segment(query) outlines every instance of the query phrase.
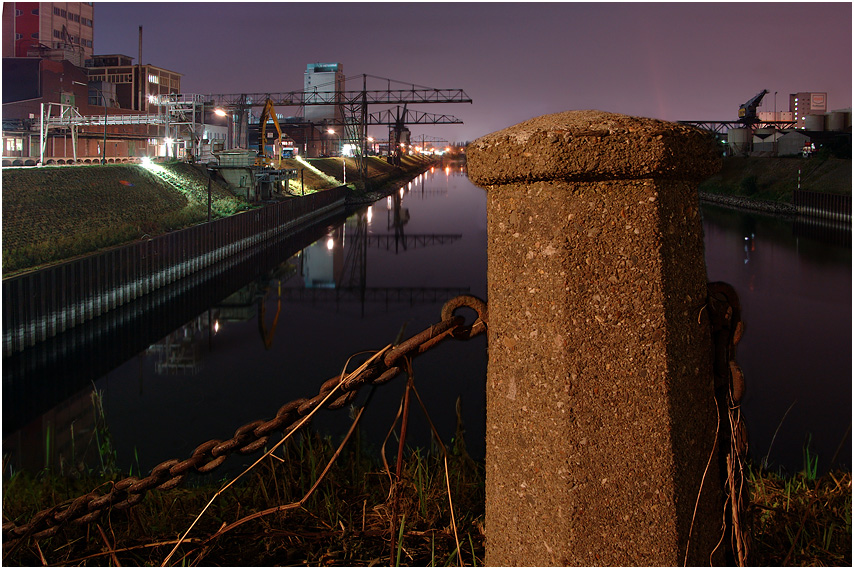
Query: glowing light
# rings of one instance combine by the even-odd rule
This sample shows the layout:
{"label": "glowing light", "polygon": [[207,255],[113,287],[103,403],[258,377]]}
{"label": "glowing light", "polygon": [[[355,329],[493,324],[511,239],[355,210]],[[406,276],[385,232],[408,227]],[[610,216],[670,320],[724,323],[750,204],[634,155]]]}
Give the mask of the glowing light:
{"label": "glowing light", "polygon": [[171,137],[167,137],[166,139],[165,137],[165,143],[168,145],[172,144],[174,141]]}
{"label": "glowing light", "polygon": [[141,161],[141,165],[143,166],[147,166],[151,165],[151,161],[150,157],[149,157],[145,156],[147,157],[142,157]]}
{"label": "glowing light", "polygon": [[328,250],[332,250],[334,247],[334,240],[330,237],[327,241],[326,246]]}
{"label": "glowing light", "polygon": [[450,166],[446,166],[445,170],[445,174],[448,175],[450,174]]}
{"label": "glowing light", "polygon": [[218,321],[217,319],[214,323],[214,332],[215,334],[218,333],[220,326]]}
{"label": "glowing light", "polygon": [[218,116],[222,117],[226,117],[227,115],[226,111],[220,108],[216,108],[215,110],[214,108],[214,113]]}
{"label": "glowing light", "polygon": [[392,208],[392,198],[393,197],[389,196],[387,198],[387,210],[391,210]]}
{"label": "glowing light", "polygon": [[332,129],[328,129],[327,132],[329,134],[336,134],[336,132]]}
{"label": "glowing light", "polygon": [[372,206],[368,206],[367,211],[367,219],[368,223],[371,223],[373,215],[372,212]]}
{"label": "glowing light", "polygon": [[399,193],[400,193],[400,197],[403,198],[404,194],[404,188],[400,188]]}

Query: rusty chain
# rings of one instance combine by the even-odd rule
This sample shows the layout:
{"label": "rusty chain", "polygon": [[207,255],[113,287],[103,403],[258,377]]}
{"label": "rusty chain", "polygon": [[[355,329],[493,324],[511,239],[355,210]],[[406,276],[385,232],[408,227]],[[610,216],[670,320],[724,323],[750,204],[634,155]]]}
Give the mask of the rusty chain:
{"label": "rusty chain", "polygon": [[[167,460],[155,466],[147,477],[141,479],[131,476],[110,484],[109,490],[104,493],[94,491],[38,512],[26,524],[4,523],[2,529],[4,545],[25,537],[37,539],[53,536],[66,524],[85,525],[99,518],[108,507],[120,510],[132,507],[142,500],[146,492],[153,489],[166,490],[178,486],[190,471],[208,473],[222,464],[231,453],[249,454],[264,448],[272,432],[288,433],[295,430],[301,419],[313,411],[340,382],[343,394],[327,405],[327,409],[338,409],[354,400],[360,388],[368,384],[379,385],[387,382],[404,371],[403,358],[420,355],[449,337],[459,340],[467,340],[486,331],[488,319],[487,304],[479,298],[469,295],[461,295],[450,300],[443,305],[439,322],[395,346],[361,372],[342,382],[343,375],[337,375],[323,383],[317,395],[310,399],[300,398],[281,406],[273,419],[253,421],[238,428],[230,440],[210,440],[198,446],[187,460]],[[471,325],[465,325],[464,317],[455,315],[456,310],[465,307],[475,310],[477,317]]]}
{"label": "rusty chain", "polygon": [[733,287],[723,282],[708,283],[707,305],[712,332],[715,387],[715,396],[722,425],[728,424],[730,428],[719,431],[719,463],[722,487],[725,491],[727,512],[726,533],[732,558],[728,563],[747,566],[750,549],[749,533],[745,526],[745,516],[748,500],[743,471],[747,450],[747,432],[741,412],[741,402],[746,390],[744,375],[736,360],[736,348],[742,338],[744,330],[739,299]]}

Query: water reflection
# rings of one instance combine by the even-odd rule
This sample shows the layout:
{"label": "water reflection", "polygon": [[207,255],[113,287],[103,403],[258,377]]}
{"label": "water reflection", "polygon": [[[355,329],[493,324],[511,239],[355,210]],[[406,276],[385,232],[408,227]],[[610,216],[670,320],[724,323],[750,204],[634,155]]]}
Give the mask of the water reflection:
{"label": "water reflection", "polygon": [[735,287],[741,300],[746,331],[738,352],[738,360],[745,373],[748,388],[743,404],[750,440],[750,454],[756,462],[766,458],[774,465],[781,465],[792,473],[803,466],[802,448],[811,436],[811,454],[819,454],[819,468],[851,464],[851,266],[850,227],[839,227],[835,233],[821,232],[805,236],[802,228],[815,223],[748,214],[707,205],[703,210],[707,269],[710,280],[726,281]]}
{"label": "water reflection", "polygon": [[[162,460],[187,457],[198,444],[212,438],[226,438],[245,422],[273,416],[280,405],[295,398],[314,395],[322,381],[338,373],[349,354],[383,347],[405,328],[407,336],[437,322],[442,302],[465,291],[485,296],[485,195],[462,175],[437,171],[423,176],[393,195],[334,224],[316,228],[311,240],[289,250],[284,242],[255,253],[260,260],[241,266],[239,286],[217,288],[195,312],[161,333],[145,321],[130,321],[120,335],[134,338],[132,345],[142,345],[108,369],[81,366],[72,400],[86,401],[93,381],[104,394],[104,406],[121,467],[129,467],[129,457],[138,456],[141,468],[149,468]],[[482,422],[485,351],[474,342],[448,348],[438,357],[422,356],[415,367],[420,376],[430,377],[436,392],[422,395],[443,411],[433,420],[452,435],[456,427],[453,403],[460,394],[470,423]],[[70,404],[67,400],[51,410],[19,414],[17,428],[7,430],[4,416],[4,453],[11,468],[43,464],[43,444],[12,444],[27,432],[33,433],[28,441],[39,441],[37,433],[66,428],[49,417]],[[374,422],[366,421],[365,428],[381,440],[397,407],[394,385],[373,396]],[[23,365],[30,372],[4,378],[4,413],[8,402],[8,386],[44,382],[40,368]],[[197,289],[190,288],[185,295],[161,304],[164,314],[180,313],[190,298],[197,299]],[[341,421],[330,412],[317,417],[315,427],[334,433]],[[42,399],[43,389],[19,393],[31,399]],[[70,356],[99,359],[79,342],[83,353]],[[91,410],[80,404],[79,418]],[[448,356],[455,365],[448,371]]]}

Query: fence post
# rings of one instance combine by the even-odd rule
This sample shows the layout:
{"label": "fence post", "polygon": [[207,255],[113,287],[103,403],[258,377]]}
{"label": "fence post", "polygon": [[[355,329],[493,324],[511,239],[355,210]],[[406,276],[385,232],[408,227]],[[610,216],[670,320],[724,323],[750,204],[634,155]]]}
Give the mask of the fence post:
{"label": "fence post", "polygon": [[719,150],[701,131],[672,123],[592,111],[574,111],[539,117],[478,139],[467,148],[469,178],[487,190],[488,236],[489,359],[487,376],[486,503],[487,566],[546,565],[706,565],[719,560],[723,505],[715,449],[717,418],[713,389],[712,350],[708,319],[704,309],[707,283],[702,230],[696,184],[720,168]]}

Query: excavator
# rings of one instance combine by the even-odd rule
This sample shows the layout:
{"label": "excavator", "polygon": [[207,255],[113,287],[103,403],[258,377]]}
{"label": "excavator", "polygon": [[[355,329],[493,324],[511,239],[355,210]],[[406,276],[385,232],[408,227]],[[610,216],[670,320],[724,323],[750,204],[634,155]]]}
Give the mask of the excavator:
{"label": "excavator", "polygon": [[[259,138],[259,148],[255,163],[256,166],[278,167],[278,163],[282,153],[282,130],[277,118],[272,100],[268,98],[262,111],[259,122],[260,127]],[[272,144],[273,148],[272,156],[267,155],[266,147],[267,143],[266,132],[266,127],[267,123],[271,118],[278,135]]]}
{"label": "excavator", "polygon": [[738,116],[740,122],[746,125],[752,125],[760,122],[757,116],[757,109],[763,98],[768,92],[767,90],[762,90],[761,92],[739,107]]}

